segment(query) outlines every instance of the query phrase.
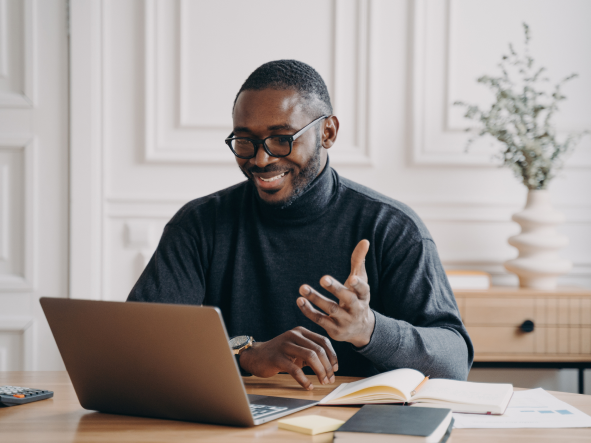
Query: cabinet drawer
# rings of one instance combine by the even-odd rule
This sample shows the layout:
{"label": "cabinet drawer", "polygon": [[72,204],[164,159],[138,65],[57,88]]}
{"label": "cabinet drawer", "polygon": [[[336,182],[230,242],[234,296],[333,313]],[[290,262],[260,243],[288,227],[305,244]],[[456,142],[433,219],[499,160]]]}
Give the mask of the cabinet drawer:
{"label": "cabinet drawer", "polygon": [[547,354],[558,355],[562,354],[579,355],[588,355],[591,359],[591,327],[586,326],[556,327],[538,327],[531,333],[522,333],[519,328],[512,326],[466,326],[472,340],[476,354]]}
{"label": "cabinet drawer", "polygon": [[521,325],[525,320],[531,320],[535,322],[535,299],[518,298],[514,299],[491,299],[485,298],[475,299],[465,299],[463,308],[464,314],[464,324],[473,326],[480,325],[503,325],[517,327]]}
{"label": "cabinet drawer", "polygon": [[591,299],[567,298],[539,298],[535,300],[535,313],[538,324],[543,325],[561,326],[576,325],[583,325],[587,326],[591,325]]}
{"label": "cabinet drawer", "polygon": [[497,353],[501,354],[512,353],[535,353],[535,348],[536,336],[539,332],[524,333],[520,332],[518,328],[509,326],[466,326],[474,347],[476,353]]}

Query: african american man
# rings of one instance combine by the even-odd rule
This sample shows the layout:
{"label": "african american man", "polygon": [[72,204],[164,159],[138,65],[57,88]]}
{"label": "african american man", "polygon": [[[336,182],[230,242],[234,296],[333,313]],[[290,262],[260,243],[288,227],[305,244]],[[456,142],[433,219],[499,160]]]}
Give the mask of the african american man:
{"label": "african american man", "polygon": [[247,180],[231,187],[186,203],[166,226],[155,253],[127,299],[133,301],[219,306],[230,336],[253,336],[253,345],[243,349],[237,361],[243,373],[264,377],[287,371],[305,389],[314,389],[309,375],[315,374],[320,384],[334,383],[334,375],[368,376],[397,368],[413,368],[433,377],[466,380],[473,358],[473,349],[430,234],[418,216],[408,206],[340,176],[329,164],[328,150],[335,145],[339,128],[325,83],[313,68],[296,60],[278,60],[261,65],[248,77],[236,96],[233,111],[233,133],[225,140]]}

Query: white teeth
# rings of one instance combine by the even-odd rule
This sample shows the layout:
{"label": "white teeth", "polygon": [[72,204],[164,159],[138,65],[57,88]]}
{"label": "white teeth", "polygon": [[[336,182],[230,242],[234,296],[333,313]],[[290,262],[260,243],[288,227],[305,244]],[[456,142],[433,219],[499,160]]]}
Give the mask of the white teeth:
{"label": "white teeth", "polygon": [[270,179],[265,179],[261,177],[258,177],[265,182],[271,182],[276,180],[284,176],[286,172],[283,173],[277,176],[269,178]]}

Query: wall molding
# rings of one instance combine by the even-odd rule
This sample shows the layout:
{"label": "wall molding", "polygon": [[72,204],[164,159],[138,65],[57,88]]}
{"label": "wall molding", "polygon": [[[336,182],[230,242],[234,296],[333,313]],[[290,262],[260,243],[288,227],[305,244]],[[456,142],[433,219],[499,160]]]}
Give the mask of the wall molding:
{"label": "wall molding", "polygon": [[[37,243],[35,222],[37,218],[36,210],[37,206],[36,200],[38,181],[36,153],[36,138],[29,135],[4,135],[0,136],[0,151],[7,150],[22,152],[23,158],[23,204],[22,208],[23,214],[23,243],[22,247],[23,257],[23,263],[22,275],[14,274],[0,274],[0,293],[7,292],[26,292],[35,290],[37,273],[36,271]],[[3,213],[0,217],[3,217],[0,235],[10,235],[8,227],[8,208],[1,208]],[[3,243],[8,241],[4,239]]]}
{"label": "wall molding", "polygon": [[[0,108],[33,108],[37,103],[37,83],[36,79],[37,71],[36,67],[37,59],[37,0],[24,0],[23,4],[24,12],[23,16],[24,22],[24,30],[23,41],[24,49],[23,72],[23,92],[0,92]],[[0,76],[10,76],[10,68],[7,57],[8,47],[8,42],[7,27],[5,21],[8,19],[7,12],[8,5],[6,0],[0,0],[0,50],[3,54],[0,54]]]}
{"label": "wall molding", "polygon": [[[498,203],[494,204],[459,202],[446,202],[415,203],[411,202],[405,202],[418,213],[424,221],[437,222],[456,222],[460,223],[473,222],[482,222],[513,223],[511,219],[513,214],[523,209],[523,204]],[[564,213],[567,217],[566,224],[591,224],[591,204],[580,205],[570,204],[555,204],[554,208],[559,211]]]}
{"label": "wall molding", "polygon": [[[185,0],[162,2],[158,0],[146,0],[145,5],[144,28],[145,50],[145,109],[144,158],[147,163],[198,163],[233,164],[235,159],[224,148],[222,141],[231,131],[231,126],[203,126],[187,118],[185,101],[181,98],[183,85],[188,81],[183,64],[183,56],[186,52],[186,27],[183,11]],[[333,1],[333,45],[334,50],[332,92],[335,114],[344,113],[351,116],[354,123],[350,135],[339,140],[338,149],[331,157],[332,163],[360,166],[373,165],[374,155],[369,142],[369,110],[370,84],[369,73],[370,69],[369,44],[373,30],[371,26],[371,9],[369,0],[356,0],[352,2]],[[158,99],[163,75],[158,75],[161,65],[158,54],[162,50],[160,17],[164,15],[158,11],[164,5],[177,8],[178,37],[180,42],[180,54],[178,63],[171,69],[177,69],[176,116],[174,127],[168,127],[159,118],[157,110],[161,108]],[[355,31],[356,49],[353,55],[343,42],[351,31]],[[217,140],[213,145],[211,140]]]}
{"label": "wall molding", "polygon": [[[177,62],[177,79],[179,87],[175,94],[178,106],[178,124],[180,128],[203,130],[217,130],[229,134],[233,129],[228,125],[201,125],[198,121],[194,121],[187,115],[188,111],[188,100],[187,95],[181,92],[187,90],[186,86],[190,80],[186,70],[186,61],[189,56],[189,46],[187,42],[187,32],[189,25],[188,21],[190,17],[187,12],[187,0],[178,0],[178,14],[176,18],[178,22],[177,34],[179,50],[179,56]],[[146,52],[149,50],[156,52],[156,48],[150,48],[146,47]],[[157,31],[158,26],[154,25],[154,31]],[[155,5],[150,7],[156,7]]]}
{"label": "wall molding", "polygon": [[23,337],[23,353],[22,370],[28,371],[37,370],[37,358],[35,350],[36,346],[36,335],[37,325],[33,317],[14,317],[2,316],[0,319],[0,333],[4,332],[15,333],[22,333]]}
{"label": "wall molding", "polygon": [[[124,240],[124,247],[132,247],[137,250],[137,263],[146,264],[155,249],[160,234],[154,226],[162,226],[186,203],[193,198],[180,198],[176,196],[160,196],[156,198],[128,195],[107,198],[106,217],[114,222],[122,222],[128,231],[132,229],[134,241]],[[485,203],[466,200],[450,199],[445,201],[415,200],[409,199],[404,202],[415,210],[426,224],[452,224],[456,230],[463,225],[476,226],[482,224],[504,226],[516,225],[511,219],[512,214],[522,209],[523,204],[499,202],[491,202]],[[513,284],[516,277],[504,270],[504,260],[493,258],[484,260],[480,257],[471,258],[462,253],[460,259],[448,260],[442,259],[443,266],[450,269],[475,269],[490,272],[496,279],[494,284]],[[555,205],[556,209],[566,214],[567,221],[564,226],[581,225],[588,226],[591,230],[591,204],[563,204]],[[574,268],[564,279],[572,284],[589,285],[591,281],[591,263],[574,259]],[[498,251],[491,251],[490,255],[498,257]]]}
{"label": "wall molding", "polygon": [[[402,201],[414,210],[426,221],[461,222],[486,222],[513,223],[510,216],[523,209],[524,203],[498,202],[485,202],[465,199],[461,200],[455,199],[422,200],[404,199]],[[126,218],[130,217],[147,218],[170,218],[185,204],[194,199],[201,197],[197,195],[182,197],[175,195],[163,195],[156,197],[152,197],[144,195],[122,195],[120,196],[111,196],[106,199],[106,215],[111,218]],[[591,224],[591,203],[589,204],[554,204],[555,209],[567,215],[567,224]]]}
{"label": "wall molding", "polygon": [[[465,132],[466,128],[457,117],[456,113],[450,112],[451,103],[458,98],[452,82],[457,54],[454,48],[455,32],[457,28],[458,0],[414,0],[412,12],[413,16],[412,41],[412,96],[410,157],[412,164],[424,166],[455,167],[461,166],[470,167],[478,166],[490,168],[499,166],[500,161],[493,157],[499,150],[499,142],[485,139],[478,140],[467,153],[464,148],[469,137]],[[573,158],[566,162],[565,169],[591,169],[591,138],[586,136],[575,150]],[[434,16],[439,21],[433,26]],[[438,57],[442,57],[444,62],[437,62]],[[439,68],[433,70],[433,64]],[[446,73],[442,78],[440,72]]]}
{"label": "wall molding", "polygon": [[[473,150],[469,152],[453,150],[441,150],[440,146],[450,145],[463,147],[469,137],[459,131],[446,131],[448,108],[447,104],[449,91],[441,91],[444,97],[442,102],[430,103],[426,102],[432,97],[426,92],[430,75],[439,75],[439,71],[434,74],[432,67],[428,66],[428,60],[431,64],[437,56],[437,51],[430,46],[433,42],[444,45],[445,73],[445,79],[441,80],[440,88],[445,88],[449,81],[450,69],[450,29],[452,18],[452,0],[437,2],[436,6],[444,7],[445,11],[432,11],[433,2],[429,0],[413,0],[412,65],[412,124],[410,148],[411,152],[411,160],[414,165],[455,166],[472,167],[476,166],[489,167],[497,167],[499,163],[492,160],[493,150]],[[439,137],[435,145],[428,137],[429,122],[426,112],[435,108],[442,111],[441,132],[448,134],[447,138]],[[429,26],[427,22],[429,17],[437,17],[443,30]],[[448,140],[450,132],[456,133],[453,141]]]}
{"label": "wall molding", "polygon": [[104,190],[106,178],[104,168],[104,81],[105,64],[104,49],[108,32],[103,18],[106,14],[105,10],[110,3],[99,0],[78,0],[70,3],[70,151],[70,181],[69,185],[70,199],[70,252],[69,293],[72,298],[102,299],[103,290],[103,275],[104,263],[107,259],[104,255],[105,234],[103,222]]}
{"label": "wall molding", "polygon": [[160,235],[154,230],[153,218],[152,220],[132,218],[126,218],[125,225],[126,236],[125,243],[125,247],[136,251],[136,260],[135,258],[136,274],[138,277],[147,265],[155,250],[158,244]]}
{"label": "wall molding", "polygon": [[[200,195],[180,195],[165,186],[158,190],[162,195],[144,193],[136,186],[121,185],[123,181],[109,179],[104,170],[117,155],[110,145],[119,147],[118,134],[103,113],[117,104],[118,90],[111,80],[117,79],[118,40],[111,40],[128,34],[113,34],[113,28],[125,22],[113,21],[118,10],[110,2],[82,0],[94,11],[92,20],[77,23],[79,33],[82,26],[90,41],[88,54],[82,54],[80,48],[72,48],[72,57],[83,57],[88,63],[88,70],[72,72],[72,82],[79,82],[72,96],[72,119],[83,118],[84,123],[77,125],[77,137],[72,133],[72,170],[71,191],[79,200],[72,199],[72,243],[71,261],[71,292],[74,297],[86,296],[92,286],[92,298],[108,298],[107,289],[116,286],[128,264],[135,269],[144,265],[156,244],[152,236],[159,237],[162,226],[186,203]],[[158,116],[158,88],[166,94],[186,81],[187,68],[182,66],[183,58],[175,55],[176,64],[165,65],[166,83],[159,77],[158,46],[162,52],[170,46],[162,39],[172,32],[182,41],[183,27],[174,25],[181,22],[184,0],[148,0],[128,9],[135,14],[143,12],[145,16],[133,20],[133,42],[145,39],[145,59],[140,56],[129,65],[135,70],[144,68],[145,84],[139,86],[145,102],[144,114],[134,121],[142,133],[136,138],[138,145],[129,147],[135,169],[133,176],[144,181],[149,170],[157,177],[173,174],[175,169],[168,165],[185,164],[198,165],[221,164],[234,165],[234,160],[223,145],[216,151],[210,149],[212,145],[180,144],[158,129],[165,119]],[[360,108],[346,105],[364,118],[357,120],[359,126],[347,140],[354,151],[348,162],[360,166],[376,164],[378,151],[371,151],[369,120],[374,99],[382,98],[371,94],[369,68],[374,62],[370,56],[370,43],[378,38],[379,26],[372,26],[373,20],[383,20],[378,17],[380,6],[364,0],[346,2],[332,1],[333,15],[327,18],[326,26],[332,26],[334,61],[326,66],[329,89],[334,100],[335,114],[340,115],[339,91],[350,95],[351,104],[361,99]],[[479,200],[434,199],[432,195],[421,201],[421,191],[409,189],[406,193],[417,198],[400,199],[416,210],[429,223],[435,223],[440,232],[456,235],[472,223],[477,236],[484,231],[483,223],[494,223],[492,234],[509,231],[510,216],[523,208],[524,194],[506,196],[507,201],[483,203]],[[465,165],[489,167],[489,153],[482,154],[479,161],[474,162],[474,151],[464,156],[470,160],[463,163],[450,155],[428,149],[416,164],[432,164],[438,167]],[[172,130],[198,134],[190,140],[199,140],[202,132],[220,131],[222,139],[231,128],[200,126],[197,112],[194,119],[183,119],[182,112],[178,112],[166,123]],[[591,208],[587,205],[556,205],[557,209],[567,214],[568,224],[583,224],[576,232],[586,229],[591,220]],[[346,31],[350,40],[359,43],[355,51],[351,45],[348,55],[338,53],[348,49],[335,43]],[[498,278],[508,278],[502,269],[502,262],[497,262],[484,269],[496,270]],[[452,266],[475,265],[480,257],[474,256],[474,260],[443,262]],[[590,272],[584,263],[577,263],[575,269],[586,279]],[[471,259],[469,252],[465,249],[451,258]],[[159,12],[165,11],[169,20],[158,26]],[[416,27],[408,31],[415,34],[415,47],[421,44]],[[412,63],[418,63],[428,54],[416,53]],[[414,121],[420,123],[413,99],[411,103]],[[342,149],[339,133],[339,145],[330,161],[337,165],[336,153]],[[415,0],[414,10],[427,4],[427,0]],[[174,97],[177,111],[182,111],[181,97]],[[426,24],[415,11],[414,19],[425,28]],[[338,77],[337,73],[348,70],[351,78]],[[487,254],[483,258],[502,258],[502,254]],[[420,85],[414,80],[412,84],[415,92]],[[75,241],[74,230],[80,238]]]}
{"label": "wall molding", "polygon": [[[121,246],[134,249],[136,253],[133,265],[138,276],[152,255],[160,235],[159,230],[182,206],[193,198],[181,198],[177,195],[152,197],[127,195],[107,198],[106,217],[113,222],[123,223],[128,235]],[[486,225],[486,230],[493,224],[505,231],[507,226],[516,225],[511,219],[512,215],[522,209],[523,204],[497,201],[493,202],[470,201],[466,199],[430,200],[415,200],[409,199],[404,201],[418,213],[425,223],[434,225],[449,224],[448,232],[456,234],[464,226],[471,226]],[[471,254],[461,253],[457,259],[447,260],[441,258],[445,269],[471,269],[489,272],[493,277],[494,285],[517,285],[517,277],[507,272],[503,266],[504,260],[499,260],[499,250],[490,251],[490,259],[481,256],[470,258]],[[584,225],[585,229],[591,229],[591,204],[563,204],[554,206],[568,217],[564,226]],[[591,286],[591,263],[579,260],[573,260],[574,267],[572,271],[561,279],[563,285]],[[506,247],[506,237],[499,237],[503,247]]]}
{"label": "wall molding", "polygon": [[0,0],[0,78],[4,78],[8,77],[9,73],[7,56],[8,52],[8,25],[7,8],[7,4],[6,0]]}

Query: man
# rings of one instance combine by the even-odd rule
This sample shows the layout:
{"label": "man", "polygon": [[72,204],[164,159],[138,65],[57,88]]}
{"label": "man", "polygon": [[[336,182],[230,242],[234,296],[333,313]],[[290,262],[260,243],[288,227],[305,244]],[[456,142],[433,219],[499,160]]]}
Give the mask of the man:
{"label": "man", "polygon": [[239,354],[239,365],[244,372],[264,377],[287,371],[306,389],[314,389],[307,375],[315,373],[321,384],[333,383],[335,370],[341,375],[368,376],[391,369],[411,367],[433,377],[466,379],[473,357],[473,349],[439,259],[433,240],[417,215],[409,207],[339,176],[330,166],[327,152],[336,141],[340,123],[333,114],[328,90],[319,74],[311,67],[295,60],[279,60],[262,65],[250,75],[237,94],[233,111],[233,132],[226,141],[247,181],[186,204],[167,225],[155,253],[127,300],[169,303],[214,305],[220,308],[230,336],[249,335],[257,341]]}

